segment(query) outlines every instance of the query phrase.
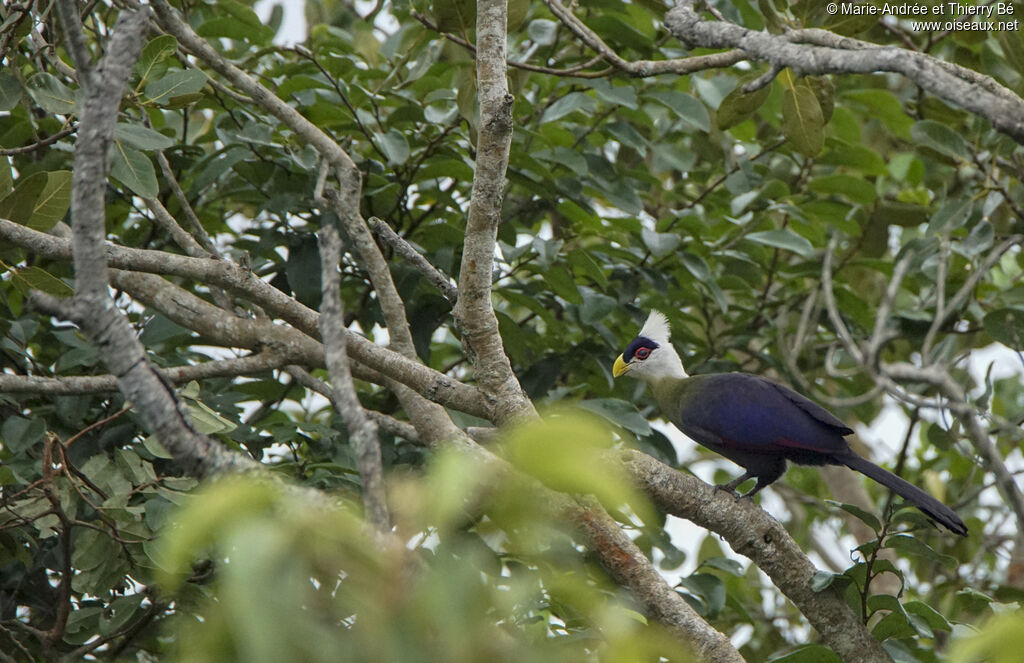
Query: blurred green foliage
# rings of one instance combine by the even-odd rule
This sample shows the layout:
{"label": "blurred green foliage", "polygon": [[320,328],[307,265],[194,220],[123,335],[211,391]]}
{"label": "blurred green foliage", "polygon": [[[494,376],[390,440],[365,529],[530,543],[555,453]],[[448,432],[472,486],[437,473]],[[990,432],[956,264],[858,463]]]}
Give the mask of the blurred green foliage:
{"label": "blurred green foliage", "polygon": [[[652,411],[639,383],[613,383],[610,363],[652,307],[670,314],[676,342],[691,373],[737,370],[773,375],[819,400],[833,399],[843,420],[871,424],[885,403],[839,345],[819,292],[825,246],[836,241],[834,288],[842,319],[859,341],[873,331],[896,259],[910,256],[910,270],[894,293],[882,360],[941,363],[968,389],[1003,457],[1019,453],[1024,390],[1015,368],[1024,336],[1024,254],[1018,245],[989,266],[921,356],[932,319],[1002,241],[1022,230],[1021,148],[983,121],[894,76],[779,77],[754,93],[740,88],[766,72],[756,64],[676,76],[586,78],[509,68],[515,122],[493,298],[506,350],[527,394],[541,405],[575,403],[614,425],[612,432],[564,416],[514,434],[503,453],[551,488],[595,492],[623,522],[699,613],[737,642],[747,660],[827,660],[799,614],[754,567],[732,556],[713,533],[674,541],[657,515],[593,455],[608,446],[634,446],[672,465],[698,465],[714,457],[698,447],[676,447],[647,421]],[[680,656],[658,628],[646,624],[530,489],[399,437],[382,435],[383,457],[405,550],[384,549],[369,539],[357,516],[359,480],[343,421],[281,371],[207,379],[181,389],[192,416],[218,441],[267,463],[287,481],[324,490],[343,506],[336,512],[315,511],[275,485],[226,482],[199,492],[115,393],[0,392],[0,650],[22,660],[96,656],[117,660],[154,660],[174,651],[181,660],[480,660],[640,660]],[[473,171],[477,117],[472,53],[426,24],[473,42],[474,1],[394,0],[371,8],[344,2],[307,3],[308,35],[297,48],[275,45],[283,12],[262,23],[248,2],[212,0],[178,5],[201,36],[344,145],[364,175],[362,213],[381,217],[445,273],[457,274]],[[139,197],[157,197],[179,221],[186,216],[167,173],[226,255],[304,304],[318,304],[320,268],[311,233],[321,221],[313,197],[319,156],[291,130],[251,101],[227,93],[166,34],[152,34],[142,52],[119,116],[108,197],[108,239],[128,247],[179,252]],[[968,661],[1010,650],[1009,618],[999,618],[947,658],[947,642],[1021,599],[1021,587],[1007,578],[1016,525],[948,412],[927,412],[908,439],[902,473],[953,504],[971,527],[971,538],[956,541],[928,528],[913,510],[887,511],[888,494],[868,485],[873,510],[829,505],[830,490],[816,469],[793,468],[780,488],[787,528],[803,549],[818,551],[823,583],[838,583],[900,661]],[[40,48],[34,36],[59,42],[63,32],[39,5],[0,7],[0,217],[46,232],[67,218],[79,88],[60,49]],[[63,377],[104,375],[101,357],[75,330],[25,306],[31,288],[65,296],[74,280],[71,265],[0,243],[0,367],[11,377]],[[724,17],[754,30],[822,27],[879,44],[907,46],[988,74],[1013,91],[1023,87],[1024,49],[1019,33],[925,33],[822,12],[821,2],[715,2]],[[399,257],[390,264],[423,362],[460,379],[471,379],[448,302]],[[662,28],[665,2],[586,0],[573,11],[627,60],[689,56]],[[565,72],[593,57],[541,2],[510,0],[510,60]],[[158,366],[173,367],[212,361],[232,353],[118,292],[119,302]],[[343,263],[343,294],[353,327],[382,342],[383,321],[361,265],[350,255]],[[99,54],[118,10],[100,1],[86,19],[91,48]],[[359,383],[363,405],[402,419],[396,398],[379,386]],[[995,343],[1002,363],[976,383],[966,360]],[[864,522],[880,541],[853,541],[845,517]],[[176,285],[211,300],[209,284],[175,277]],[[880,577],[896,575],[902,594],[879,593]],[[460,426],[482,422],[453,411]]]}
{"label": "blurred green foliage", "polygon": [[[505,471],[497,473],[464,455],[449,451],[433,458],[421,476],[407,476],[392,487],[396,537],[372,535],[352,504],[339,503],[339,509],[311,508],[307,499],[268,481],[222,479],[201,490],[173,518],[155,556],[161,566],[156,578],[161,588],[186,600],[205,595],[174,618],[178,661],[454,661],[691,661],[679,642],[638,613],[635,606],[583,554],[565,524],[522,478]],[[549,445],[568,430],[566,421],[549,427],[533,425],[518,437],[546,435]],[[189,586],[197,558],[214,567],[210,585]]]}

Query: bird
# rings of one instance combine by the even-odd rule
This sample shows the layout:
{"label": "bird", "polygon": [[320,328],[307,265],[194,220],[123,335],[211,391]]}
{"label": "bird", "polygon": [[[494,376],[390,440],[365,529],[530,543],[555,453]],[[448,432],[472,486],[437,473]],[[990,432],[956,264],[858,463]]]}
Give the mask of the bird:
{"label": "bird", "polygon": [[653,309],[638,334],[615,360],[612,371],[615,378],[627,375],[643,381],[650,387],[663,415],[691,439],[743,467],[743,475],[717,487],[732,493],[748,479],[756,478],[756,485],[742,497],[751,497],[784,475],[788,461],[811,466],[844,465],[865,475],[890,489],[955,534],[967,536],[967,526],[953,510],[921,489],[855,453],[844,438],[854,432],[828,410],[784,385],[757,375],[737,372],[688,375],[678,354],[670,341],[670,325],[665,315]]}

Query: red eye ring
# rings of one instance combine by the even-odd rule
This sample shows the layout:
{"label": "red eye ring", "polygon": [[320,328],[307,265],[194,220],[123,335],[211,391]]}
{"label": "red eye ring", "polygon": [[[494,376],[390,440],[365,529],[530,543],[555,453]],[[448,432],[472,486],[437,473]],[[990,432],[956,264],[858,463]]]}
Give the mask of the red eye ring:
{"label": "red eye ring", "polygon": [[641,347],[635,351],[634,355],[637,359],[644,360],[650,355],[650,349],[645,347]]}

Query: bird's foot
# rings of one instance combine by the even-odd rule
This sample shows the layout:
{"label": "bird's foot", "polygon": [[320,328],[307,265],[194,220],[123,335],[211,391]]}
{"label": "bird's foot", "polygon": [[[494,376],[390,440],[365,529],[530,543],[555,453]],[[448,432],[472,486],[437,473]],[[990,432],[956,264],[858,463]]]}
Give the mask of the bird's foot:
{"label": "bird's foot", "polygon": [[743,497],[735,490],[735,486],[730,481],[729,483],[719,484],[714,485],[715,489],[725,492],[732,496],[736,498]]}

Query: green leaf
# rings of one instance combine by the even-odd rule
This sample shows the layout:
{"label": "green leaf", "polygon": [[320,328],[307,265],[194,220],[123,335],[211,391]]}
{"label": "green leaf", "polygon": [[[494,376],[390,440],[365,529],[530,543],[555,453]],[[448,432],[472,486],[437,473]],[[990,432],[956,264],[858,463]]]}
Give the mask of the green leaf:
{"label": "green leaf", "polygon": [[809,588],[815,592],[820,592],[834,585],[842,587],[847,585],[852,581],[850,577],[843,574],[838,574],[820,570],[817,570],[809,581]]}
{"label": "green leaf", "polygon": [[207,84],[207,76],[201,71],[194,69],[186,70],[173,70],[153,80],[145,86],[145,96],[150,103],[161,105],[170,105],[173,99],[179,97],[187,97],[198,93]]}
{"label": "green leaf", "polygon": [[865,146],[840,143],[836,140],[836,144],[830,144],[830,147],[817,162],[821,164],[840,166],[846,169],[856,170],[865,175],[878,176],[888,174],[887,164],[877,152]]}
{"label": "green leaf", "polygon": [[169,66],[166,60],[177,51],[178,44],[176,38],[170,35],[160,35],[151,40],[144,46],[135,70],[140,79],[140,87],[153,78],[158,78],[166,72]]}
{"label": "green leaf", "polygon": [[599,398],[580,401],[579,406],[592,412],[642,437],[649,435],[651,431],[650,425],[637,408],[635,404],[620,399],[610,398]]}
{"label": "green leaf", "polygon": [[983,325],[986,332],[996,341],[1014,350],[1024,351],[1024,309],[1001,308],[989,313],[983,318]]}
{"label": "green leaf", "polygon": [[572,92],[562,97],[549,106],[544,112],[541,121],[542,124],[553,122],[562,118],[569,114],[578,110],[588,113],[594,112],[597,108],[597,103],[595,99],[585,93],[579,92]]}
{"label": "green leaf", "polygon": [[846,92],[842,95],[845,99],[859,105],[863,105],[865,115],[876,117],[882,121],[896,136],[909,138],[913,122],[907,115],[900,100],[889,90],[881,89],[860,89]]}
{"label": "green leaf", "polygon": [[578,274],[584,275],[592,281],[596,285],[603,289],[607,287],[609,283],[608,278],[604,273],[601,267],[594,258],[589,251],[577,248],[570,251],[566,257],[568,262]]}
{"label": "green leaf", "polygon": [[811,190],[823,194],[842,196],[857,204],[869,206],[876,200],[877,194],[873,185],[862,178],[844,174],[833,174],[814,178],[808,182],[808,186]]}
{"label": "green leaf", "polygon": [[744,566],[737,560],[725,557],[712,557],[702,561],[697,568],[709,567],[723,571],[737,577],[742,577],[744,573]]}
{"label": "green leaf", "polygon": [[814,248],[810,241],[788,229],[780,229],[757,232],[746,235],[746,239],[765,245],[794,252],[802,257],[807,258],[814,257]]}
{"label": "green leaf", "polygon": [[168,528],[169,535],[163,538],[153,560],[159,565],[155,577],[157,582],[169,591],[175,590],[186,578],[191,570],[193,556],[211,545],[221,533],[225,525],[267,511],[279,498],[278,492],[271,483],[239,478],[229,478],[215,482],[206,489],[200,499],[191,501],[176,519],[178,526]]}
{"label": "green leaf", "polygon": [[0,111],[9,111],[20,104],[22,93],[22,88],[18,78],[11,74],[6,72],[0,72]]}
{"label": "green leaf", "polygon": [[684,250],[680,255],[683,264],[692,275],[700,282],[707,283],[712,281],[712,274],[709,266],[705,260],[700,256]]}
{"label": "green leaf", "polygon": [[821,111],[823,120],[823,124],[827,125],[831,119],[833,115],[835,104],[835,85],[830,77],[826,76],[807,76],[802,79],[800,84],[810,89],[818,101]]}
{"label": "green leaf", "polygon": [[61,114],[71,114],[76,112],[77,106],[77,92],[68,87],[52,75],[47,73],[37,73],[26,81],[27,90],[36,103],[47,112]]}
{"label": "green leaf", "polygon": [[701,101],[689,94],[675,90],[655,90],[646,93],[646,97],[662,104],[674,112],[678,117],[694,127],[705,132],[710,131],[710,117],[707,109]]}
{"label": "green leaf", "polygon": [[531,39],[537,44],[541,46],[549,46],[554,43],[557,31],[560,24],[554,21],[546,19],[536,19],[531,21],[528,27],[528,33]]}
{"label": "green leaf", "polygon": [[881,523],[875,515],[855,505],[826,499],[826,503],[839,508],[852,515],[863,522],[877,534],[881,531]]}
{"label": "green leaf", "polygon": [[940,613],[928,604],[918,600],[911,600],[904,603],[903,607],[908,614],[917,616],[924,620],[932,630],[943,630],[951,633],[953,628],[951,623]]}
{"label": "green leaf", "polygon": [[7,417],[0,428],[0,440],[3,444],[4,448],[16,454],[24,451],[41,440],[46,431],[46,425],[42,418],[25,418],[15,415]]}
{"label": "green leaf", "polygon": [[969,198],[959,197],[948,201],[937,210],[929,222],[926,233],[930,236],[958,228],[966,222],[971,212],[973,203]]}
{"label": "green leaf", "polygon": [[19,180],[17,187],[0,201],[0,218],[5,218],[19,224],[28,226],[34,216],[37,204],[48,183],[48,174],[44,172],[39,172]]}
{"label": "green leaf", "polygon": [[958,160],[969,160],[970,156],[967,143],[961,135],[949,127],[933,120],[922,120],[915,123],[911,128],[911,136],[916,143]]}
{"label": "green leaf", "polygon": [[162,150],[175,145],[175,140],[149,128],[140,125],[123,123],[118,123],[115,128],[115,138],[141,150]]}
{"label": "green leaf", "polygon": [[0,201],[7,197],[13,190],[13,174],[9,157],[0,154]]}
{"label": "green leaf", "polygon": [[66,170],[46,172],[46,183],[35,203],[32,215],[26,225],[41,232],[47,232],[60,221],[64,218],[70,206],[72,173]]}
{"label": "green leaf", "polygon": [[580,308],[580,321],[585,325],[592,325],[601,321],[617,308],[617,301],[613,298],[603,294],[590,292],[583,295],[583,302]]}
{"label": "green leaf", "polygon": [[744,86],[758,78],[760,74],[750,74],[740,79],[736,87],[723,99],[716,112],[716,124],[719,129],[724,130],[732,127],[753,116],[770,96],[772,84],[765,85],[752,92],[747,93],[743,91]]}
{"label": "green leaf", "polygon": [[267,43],[274,36],[274,30],[263,23],[251,8],[233,0],[220,0],[217,5],[219,10],[229,15],[206,19],[197,29],[199,35],[210,38],[227,38],[259,44]]}
{"label": "green leaf", "polygon": [[187,399],[186,403],[186,407],[195,427],[200,433],[205,434],[226,433],[235,430],[237,427],[235,423],[222,416],[204,403],[196,399]]}
{"label": "green leaf", "polygon": [[143,153],[115,139],[112,147],[111,166],[110,174],[133,192],[143,198],[155,198],[159,191],[159,187],[154,167],[149,158]]}
{"label": "green leaf", "polygon": [[634,110],[638,108],[638,100],[635,88],[629,85],[613,85],[610,80],[602,79],[593,79],[591,82],[591,87],[599,99],[609,104],[619,105]]}
{"label": "green leaf", "polygon": [[960,562],[954,557],[938,552],[918,538],[913,536],[900,534],[889,536],[884,543],[884,547],[889,548],[905,553],[925,558],[937,562],[947,569],[956,569]]}
{"label": "green leaf", "polygon": [[718,616],[725,604],[726,598],[725,586],[721,579],[714,575],[702,573],[695,573],[678,581],[677,586],[686,590],[692,595],[700,599],[704,609],[700,611],[702,615],[712,619]]}
{"label": "green leaf", "polygon": [[435,21],[441,31],[462,34],[474,30],[476,19],[476,0],[440,0],[432,3]]}
{"label": "green leaf", "polygon": [[503,448],[506,458],[520,469],[535,477],[551,488],[563,492],[595,495],[606,507],[613,508],[628,503],[644,522],[651,522],[653,511],[645,497],[635,488],[621,465],[607,461],[601,452],[612,447],[614,439],[608,426],[592,415],[581,411],[569,411],[526,422],[511,431]]}
{"label": "green leaf", "polygon": [[402,165],[407,161],[411,153],[409,143],[403,134],[395,129],[391,129],[386,133],[377,135],[377,139],[390,164],[395,165]]}
{"label": "green leaf", "polygon": [[800,154],[813,158],[819,154],[824,144],[824,128],[825,124],[821,106],[814,92],[806,86],[799,85],[784,88],[782,104],[782,132]]}
{"label": "green leaf", "polygon": [[993,225],[985,220],[981,220],[973,227],[967,237],[962,241],[953,244],[953,250],[963,255],[968,258],[973,258],[986,251],[993,244],[995,231]]}
{"label": "green leaf", "polygon": [[173,455],[160,443],[156,436],[150,435],[143,438],[143,445],[154,457],[165,459],[173,459]]}
{"label": "green leaf", "polygon": [[642,239],[653,257],[660,258],[674,251],[679,245],[682,239],[680,235],[676,233],[659,233],[645,228],[642,231]]}
{"label": "green leaf", "polygon": [[544,271],[543,276],[544,279],[555,293],[567,301],[574,304],[582,304],[582,299],[572,274],[568,268],[560,264],[552,267]]}

